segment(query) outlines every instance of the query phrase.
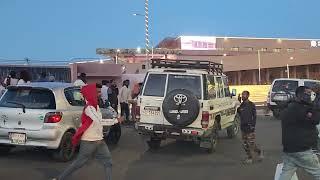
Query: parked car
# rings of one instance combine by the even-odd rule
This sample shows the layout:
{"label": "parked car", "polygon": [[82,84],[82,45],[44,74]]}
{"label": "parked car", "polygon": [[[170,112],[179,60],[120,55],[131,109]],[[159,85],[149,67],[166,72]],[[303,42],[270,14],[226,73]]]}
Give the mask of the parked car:
{"label": "parked car", "polygon": [[[279,78],[281,79],[275,79],[272,84],[268,94],[267,103],[269,109],[272,110],[274,118],[279,118],[282,108],[282,102],[287,103],[285,102],[289,100],[286,98],[293,99],[294,99],[295,91],[297,87],[302,86],[306,86],[312,88],[317,85],[320,85],[320,81],[316,80],[307,79]],[[289,97],[287,96],[290,95]]]}
{"label": "parked car", "polygon": [[[0,154],[7,153],[16,146],[42,147],[49,150],[55,159],[62,161],[68,161],[72,159],[75,153],[72,147],[71,140],[73,135],[81,124],[81,116],[85,102],[82,98],[79,87],[73,87],[73,84],[64,83],[41,82],[15,86],[10,86],[0,100]],[[105,113],[109,110],[101,110]]]}
{"label": "parked car", "polygon": [[151,149],[159,148],[162,140],[169,138],[184,140],[191,140],[197,142],[210,153],[216,150],[217,138],[217,132],[220,130],[226,130],[229,137],[232,138],[236,136],[239,131],[239,117],[236,112],[239,103],[237,99],[230,93],[226,75],[222,73],[222,65],[208,61],[169,60],[167,59],[153,59],[151,64],[153,68],[147,72],[141,94],[138,98],[138,105],[136,111],[136,118],[139,122],[136,123],[136,128],[139,133],[150,138],[148,144]]}

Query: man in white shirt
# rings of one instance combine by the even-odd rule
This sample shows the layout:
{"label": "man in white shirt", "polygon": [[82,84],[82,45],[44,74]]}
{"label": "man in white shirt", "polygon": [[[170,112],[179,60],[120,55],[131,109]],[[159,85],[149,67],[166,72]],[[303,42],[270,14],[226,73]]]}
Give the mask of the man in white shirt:
{"label": "man in white shirt", "polygon": [[128,123],[129,123],[130,110],[129,109],[129,102],[131,99],[131,92],[129,88],[130,81],[129,80],[125,80],[123,83],[123,87],[120,90],[119,94],[119,98],[121,109],[121,116],[124,117],[125,117],[125,122]]}
{"label": "man in white shirt", "polygon": [[80,86],[81,87],[87,85],[87,78],[85,73],[81,73],[78,77],[78,79],[74,82],[74,86]]}
{"label": "man in white shirt", "polygon": [[103,102],[103,103],[105,106],[108,102],[109,96],[108,98],[109,94],[108,96],[109,92],[109,81],[105,80],[103,80],[102,83],[101,94],[101,98]]}
{"label": "man in white shirt", "polygon": [[11,71],[8,77],[4,79],[4,83],[3,81],[5,87],[9,86],[11,86],[9,85],[14,86],[18,84],[18,79],[16,77],[16,73],[15,71]]}
{"label": "man in white shirt", "polygon": [[0,99],[3,94],[5,90],[4,83],[3,84],[1,76],[0,78]]}

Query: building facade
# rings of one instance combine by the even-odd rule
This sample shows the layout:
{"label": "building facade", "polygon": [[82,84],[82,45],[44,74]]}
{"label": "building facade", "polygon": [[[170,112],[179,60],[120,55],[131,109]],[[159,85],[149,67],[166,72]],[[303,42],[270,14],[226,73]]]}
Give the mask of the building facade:
{"label": "building facade", "polygon": [[55,81],[64,82],[71,82],[71,72],[69,67],[67,66],[51,66],[47,65],[42,66],[38,65],[37,66],[33,65],[0,65],[0,77],[4,78],[3,79],[9,75],[10,71],[15,71],[17,75],[17,78],[19,78],[19,75],[22,70],[26,70],[29,71],[32,77],[32,81],[37,81],[39,78],[41,73],[44,72],[48,75],[46,76],[53,76],[55,77]]}
{"label": "building facade", "polygon": [[157,48],[164,49],[174,49],[178,52],[171,56],[174,59],[186,59],[209,60],[224,64],[224,70],[229,77],[230,84],[235,85],[269,84],[276,78],[297,78],[320,79],[320,41],[317,39],[297,39],[275,38],[258,38],[236,37],[210,37],[188,36],[181,36],[177,38],[167,38],[160,42]]}

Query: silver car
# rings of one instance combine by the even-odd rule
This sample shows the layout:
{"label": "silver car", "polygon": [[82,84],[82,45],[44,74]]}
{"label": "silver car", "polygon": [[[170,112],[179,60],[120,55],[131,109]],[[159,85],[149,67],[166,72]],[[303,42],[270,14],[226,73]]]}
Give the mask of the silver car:
{"label": "silver car", "polygon": [[82,98],[79,87],[75,87],[71,84],[65,83],[42,83],[33,83],[25,85],[11,86],[0,99],[0,154],[6,153],[16,146],[22,146],[41,147],[51,150],[54,158],[61,161],[68,161],[72,159],[74,155],[74,151],[71,144],[72,137],[76,130],[81,124],[81,114],[85,103]]}

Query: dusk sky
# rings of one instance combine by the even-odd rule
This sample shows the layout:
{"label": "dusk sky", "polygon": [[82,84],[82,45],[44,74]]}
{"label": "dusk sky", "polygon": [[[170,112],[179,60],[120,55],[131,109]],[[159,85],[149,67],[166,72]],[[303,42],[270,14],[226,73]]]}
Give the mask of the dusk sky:
{"label": "dusk sky", "polygon": [[[0,0],[0,59],[21,59],[25,58],[47,60],[67,60],[71,58],[98,57],[95,53],[95,49],[99,47],[110,48],[129,48],[144,47],[144,17],[132,16],[133,13],[144,13],[144,0],[56,0],[52,1],[46,0]],[[320,27],[319,23],[320,17],[320,0],[267,0],[263,1],[255,0],[200,0],[196,1],[168,0],[150,0],[150,29],[151,43],[155,45],[164,38],[169,36],[190,35],[223,36],[270,37],[303,38],[320,38]]]}

